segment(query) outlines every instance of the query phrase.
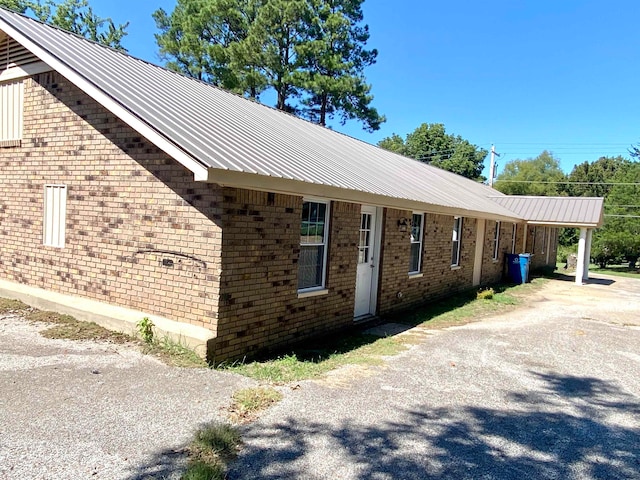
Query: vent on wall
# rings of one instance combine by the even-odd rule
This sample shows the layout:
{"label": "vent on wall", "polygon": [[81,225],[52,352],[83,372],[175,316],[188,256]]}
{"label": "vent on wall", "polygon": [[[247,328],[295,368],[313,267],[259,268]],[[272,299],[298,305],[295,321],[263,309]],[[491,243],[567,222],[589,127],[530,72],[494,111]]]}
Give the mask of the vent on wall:
{"label": "vent on wall", "polygon": [[34,63],[39,62],[39,59],[33,54],[17,42],[2,32],[0,32],[0,71],[2,71],[17,66],[23,66]]}

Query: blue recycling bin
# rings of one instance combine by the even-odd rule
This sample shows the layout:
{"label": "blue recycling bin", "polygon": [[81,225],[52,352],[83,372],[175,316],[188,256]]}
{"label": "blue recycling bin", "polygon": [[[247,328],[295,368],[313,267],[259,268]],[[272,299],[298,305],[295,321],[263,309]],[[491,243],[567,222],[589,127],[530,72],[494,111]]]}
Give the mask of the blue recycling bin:
{"label": "blue recycling bin", "polygon": [[530,254],[526,253],[524,254],[507,254],[507,276],[510,281],[516,284],[521,284],[529,282]]}
{"label": "blue recycling bin", "polygon": [[521,277],[521,283],[528,283],[529,281],[530,260],[531,254],[528,253],[518,254],[520,267]]}
{"label": "blue recycling bin", "polygon": [[507,277],[510,282],[518,284],[522,283],[522,279],[520,263],[519,254],[507,254]]}

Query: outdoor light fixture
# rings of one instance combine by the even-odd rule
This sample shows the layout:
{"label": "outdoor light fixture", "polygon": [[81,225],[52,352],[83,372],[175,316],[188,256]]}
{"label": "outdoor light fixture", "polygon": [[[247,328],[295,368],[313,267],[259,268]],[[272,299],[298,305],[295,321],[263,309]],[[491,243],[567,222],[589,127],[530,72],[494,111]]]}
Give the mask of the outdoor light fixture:
{"label": "outdoor light fixture", "polygon": [[411,226],[411,220],[407,218],[402,218],[398,220],[398,227],[400,232],[405,232],[407,231],[409,226]]}

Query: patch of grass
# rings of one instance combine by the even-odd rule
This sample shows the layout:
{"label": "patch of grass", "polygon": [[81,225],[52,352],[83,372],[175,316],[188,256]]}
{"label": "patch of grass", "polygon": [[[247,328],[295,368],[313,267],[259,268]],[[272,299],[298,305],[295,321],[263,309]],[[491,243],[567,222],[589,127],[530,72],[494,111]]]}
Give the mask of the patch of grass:
{"label": "patch of grass", "polygon": [[41,311],[35,310],[24,316],[28,321],[52,324],[55,325],[39,333],[46,338],[55,339],[80,340],[80,341],[87,340],[102,341],[121,344],[131,342],[133,338],[125,334],[111,331],[92,322],[87,322],[79,321],[71,316],[48,311]]}
{"label": "patch of grass", "polygon": [[203,368],[209,365],[195,352],[184,345],[167,337],[160,340],[153,338],[150,344],[126,334],[109,330],[92,322],[80,321],[71,316],[49,311],[34,310],[20,302],[16,304],[8,302],[17,302],[4,299],[0,299],[0,308],[4,305],[11,305],[12,311],[28,312],[23,316],[27,320],[33,322],[52,324],[53,326],[39,333],[46,338],[85,341],[93,340],[121,344],[129,343],[142,347],[143,353],[155,356],[168,365],[189,368]]}
{"label": "patch of grass", "polygon": [[182,480],[222,480],[226,478],[226,465],[229,460],[235,457],[241,441],[240,432],[234,427],[228,424],[212,423],[198,430],[193,441],[189,447],[189,462],[186,472],[181,476]]}
{"label": "patch of grass", "polygon": [[185,368],[203,368],[208,367],[207,362],[194,351],[183,344],[166,336],[161,340],[153,340],[152,343],[144,343],[143,353],[155,356],[168,365]]}
{"label": "patch of grass", "polygon": [[411,326],[420,325],[432,328],[441,328],[468,323],[496,313],[503,313],[516,306],[525,298],[545,283],[548,279],[542,278],[533,278],[530,283],[518,285],[499,285],[493,287],[494,293],[491,303],[477,298],[474,291],[466,292],[444,299],[435,304],[417,309],[395,316],[393,321]]}
{"label": "patch of grass", "polygon": [[25,312],[25,311],[29,310],[29,306],[18,300],[2,298],[0,298],[0,315]]}
{"label": "patch of grass", "polygon": [[640,269],[631,268],[627,265],[610,265],[603,269],[595,265],[590,265],[590,272],[624,277],[631,278],[640,278]]}
{"label": "patch of grass", "polygon": [[189,463],[186,472],[181,477],[182,480],[224,480],[226,477],[226,468],[220,463],[210,464],[200,461],[194,461]]}
{"label": "patch of grass", "polygon": [[[316,378],[334,369],[348,364],[375,365],[383,363],[383,357],[397,354],[416,341],[414,337],[407,335],[382,338],[376,336],[359,333],[345,334],[338,340],[328,340],[300,347],[276,358],[223,365],[217,366],[258,380],[280,383]],[[509,311],[546,282],[546,278],[534,278],[531,283],[513,286],[507,285],[493,286],[494,295],[491,301],[478,300],[476,290],[467,291],[439,301],[427,306],[390,316],[386,320],[411,326],[421,325],[431,328],[440,328],[467,323],[489,315]]]}
{"label": "patch of grass", "polygon": [[252,378],[277,383],[284,383],[318,377],[334,369],[347,364],[374,365],[382,364],[382,357],[394,355],[407,348],[404,342],[396,337],[389,337],[381,338],[376,336],[363,334],[350,334],[338,340],[325,341],[306,348],[299,348],[285,355],[270,359],[248,362],[241,362],[229,365],[222,365],[218,368],[227,369]]}
{"label": "patch of grass", "polygon": [[232,403],[229,409],[231,416],[235,421],[242,423],[250,421],[261,411],[268,408],[282,399],[282,394],[273,388],[269,387],[256,387],[239,390],[235,392],[232,397]]}

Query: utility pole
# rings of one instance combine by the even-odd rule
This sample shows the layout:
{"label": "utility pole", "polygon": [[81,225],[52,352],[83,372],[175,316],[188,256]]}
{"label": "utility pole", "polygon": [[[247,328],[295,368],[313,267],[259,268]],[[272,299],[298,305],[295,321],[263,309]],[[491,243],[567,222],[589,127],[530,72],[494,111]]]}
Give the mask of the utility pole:
{"label": "utility pole", "polygon": [[493,144],[491,147],[491,156],[489,178],[489,187],[493,187],[494,178],[496,177],[496,171],[497,167],[495,161],[495,156],[500,157],[500,154],[495,151],[495,147]]}

